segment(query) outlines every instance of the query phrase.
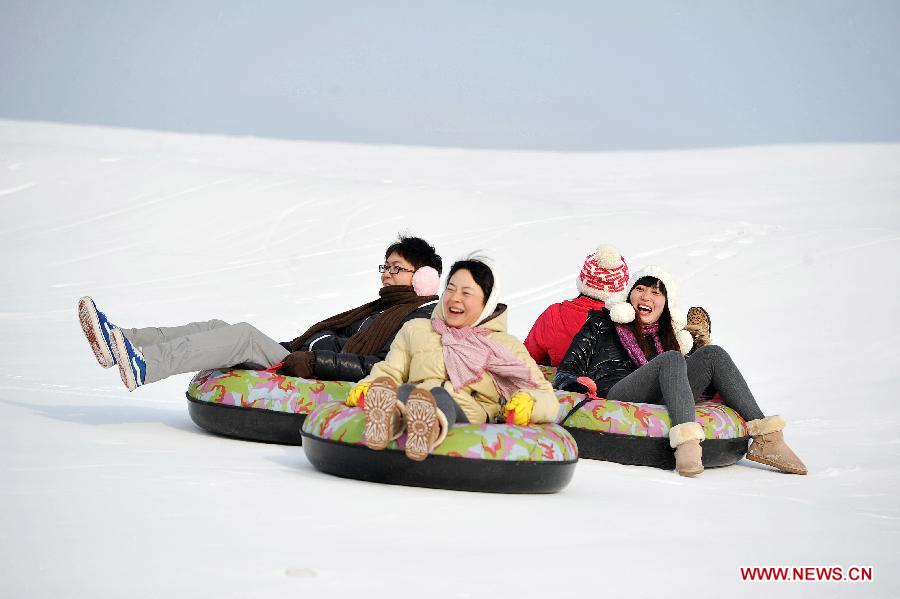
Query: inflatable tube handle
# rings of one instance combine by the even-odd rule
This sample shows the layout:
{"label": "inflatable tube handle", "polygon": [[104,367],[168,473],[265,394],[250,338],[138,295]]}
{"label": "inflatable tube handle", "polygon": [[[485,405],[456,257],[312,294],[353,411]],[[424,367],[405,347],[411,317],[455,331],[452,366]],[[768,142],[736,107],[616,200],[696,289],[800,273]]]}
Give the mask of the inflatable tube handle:
{"label": "inflatable tube handle", "polygon": [[592,400],[600,400],[601,398],[596,394],[597,388],[595,381],[588,377],[577,377],[577,382],[587,388],[587,393],[583,395],[586,397],[575,404],[571,410],[567,413],[565,417],[560,420],[559,424],[564,426],[567,420],[582,407]]}
{"label": "inflatable tube handle", "polygon": [[588,391],[585,395],[590,398],[596,400],[601,399],[596,395],[597,390],[597,386],[595,380],[585,376],[576,378],[577,382],[586,387]]}

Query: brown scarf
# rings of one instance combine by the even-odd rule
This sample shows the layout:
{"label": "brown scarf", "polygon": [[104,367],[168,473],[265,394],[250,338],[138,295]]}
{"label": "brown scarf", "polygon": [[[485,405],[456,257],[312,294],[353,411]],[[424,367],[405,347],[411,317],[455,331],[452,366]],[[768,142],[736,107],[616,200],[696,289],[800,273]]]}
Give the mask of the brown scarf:
{"label": "brown scarf", "polygon": [[306,340],[320,331],[345,327],[375,312],[381,312],[371,324],[350,337],[342,349],[343,352],[364,355],[376,354],[397,333],[403,321],[419,307],[438,298],[438,296],[418,296],[411,286],[391,285],[382,287],[379,292],[379,299],[328,318],[314,325],[290,343],[290,351],[299,351]]}

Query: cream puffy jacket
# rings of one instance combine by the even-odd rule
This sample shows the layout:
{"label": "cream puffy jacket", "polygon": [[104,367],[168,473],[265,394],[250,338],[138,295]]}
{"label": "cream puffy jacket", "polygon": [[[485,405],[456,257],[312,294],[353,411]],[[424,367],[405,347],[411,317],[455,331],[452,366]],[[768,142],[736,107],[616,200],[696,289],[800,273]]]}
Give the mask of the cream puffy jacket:
{"label": "cream puffy jacket", "polygon": [[[406,323],[397,334],[385,359],[374,366],[370,374],[360,382],[371,381],[379,377],[387,376],[399,384],[408,383],[427,389],[443,386],[463,410],[471,423],[493,422],[500,411],[500,394],[491,377],[487,372],[474,384],[455,390],[450,382],[444,362],[441,336],[433,330],[430,319],[414,319]],[[535,400],[531,421],[537,423],[556,421],[559,408],[559,402],[551,385],[545,378],[521,342],[506,332],[507,324],[506,306],[499,305],[500,313],[495,312],[493,317],[479,325],[492,331],[487,337],[506,347],[530,369],[536,388],[523,390]],[[436,319],[444,319],[443,305],[439,302],[432,316]]]}

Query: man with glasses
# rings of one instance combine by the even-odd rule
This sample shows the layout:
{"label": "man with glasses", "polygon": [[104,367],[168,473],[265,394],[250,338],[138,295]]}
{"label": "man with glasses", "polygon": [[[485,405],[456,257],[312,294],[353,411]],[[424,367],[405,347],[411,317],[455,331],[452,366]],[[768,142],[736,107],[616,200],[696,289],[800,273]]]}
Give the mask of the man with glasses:
{"label": "man with glasses", "polygon": [[366,376],[374,365],[384,359],[394,337],[405,322],[415,318],[430,318],[437,301],[438,278],[442,268],[442,262],[432,246],[418,237],[401,237],[398,241],[388,247],[385,253],[385,263],[378,267],[382,285],[378,300],[334,316],[315,325],[299,337],[284,345],[291,353],[285,360],[280,372],[305,378],[357,381]]}
{"label": "man with glasses", "polygon": [[164,379],[175,374],[237,365],[255,369],[279,368],[279,372],[286,375],[324,380],[357,381],[366,376],[374,365],[385,357],[394,337],[405,322],[415,318],[429,318],[438,300],[437,293],[442,262],[434,247],[420,238],[402,236],[387,248],[383,264],[378,266],[382,286],[377,299],[321,321],[290,342],[278,343],[247,323],[229,324],[218,319],[175,327],[124,328],[112,324],[89,296],[79,300],[79,318],[82,328],[98,362],[105,368],[117,365],[124,384],[131,391],[142,385]]}

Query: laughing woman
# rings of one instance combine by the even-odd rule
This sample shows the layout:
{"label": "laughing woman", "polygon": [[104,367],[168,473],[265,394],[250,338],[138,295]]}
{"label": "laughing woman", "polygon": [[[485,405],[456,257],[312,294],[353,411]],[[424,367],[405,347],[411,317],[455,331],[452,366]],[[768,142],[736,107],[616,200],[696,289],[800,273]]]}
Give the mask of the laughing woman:
{"label": "laughing woman", "polygon": [[784,420],[779,416],[764,416],[740,372],[728,354],[718,345],[705,345],[685,358],[692,345],[691,335],[684,330],[685,318],[678,307],[676,284],[669,274],[651,265],[636,274],[626,302],[591,312],[586,323],[573,341],[557,372],[554,384],[559,389],[582,392],[587,389],[576,380],[585,375],[596,382],[598,395],[611,400],[666,405],[672,424],[669,434],[670,444],[675,449],[676,471],[683,476],[693,476],[703,471],[701,442],[705,437],[702,428],[695,421],[695,401],[711,384],[722,397],[724,404],[738,412],[746,421],[753,441],[747,455],[748,459],[775,467],[786,473],[807,474],[807,468],[783,441]]}
{"label": "laughing woman", "polygon": [[422,460],[442,441],[453,424],[493,422],[501,413],[518,425],[555,421],[559,404],[554,392],[521,342],[506,332],[507,320],[506,305],[497,303],[497,291],[492,270],[482,261],[469,259],[453,263],[445,290],[431,320],[420,319],[408,322],[401,328],[384,361],[375,365],[370,374],[351,390],[347,403],[356,406],[362,397],[366,418],[363,440],[370,449],[381,450],[407,429],[406,455],[412,460]]}

